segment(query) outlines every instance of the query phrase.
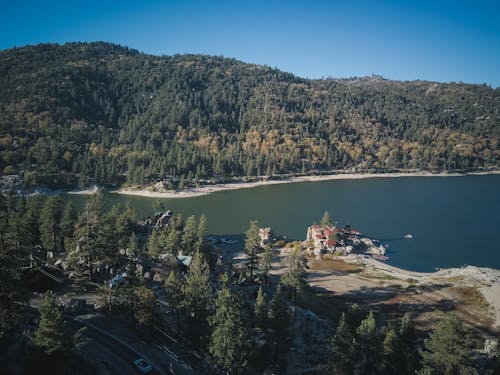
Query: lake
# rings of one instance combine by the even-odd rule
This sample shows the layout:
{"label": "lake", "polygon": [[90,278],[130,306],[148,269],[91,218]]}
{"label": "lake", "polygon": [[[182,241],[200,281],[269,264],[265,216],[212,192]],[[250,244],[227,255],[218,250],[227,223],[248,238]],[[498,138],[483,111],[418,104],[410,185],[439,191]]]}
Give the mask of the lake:
{"label": "lake", "polygon": [[[118,202],[135,208],[139,218],[152,214],[154,203],[159,200],[169,209],[186,217],[203,213],[207,216],[210,233],[242,238],[250,220],[257,219],[260,226],[271,226],[276,234],[295,240],[305,240],[307,226],[314,222],[319,223],[324,211],[328,211],[334,221],[341,225],[349,224],[369,237],[380,240],[381,244],[388,245],[389,264],[417,271],[431,271],[437,268],[458,267],[466,264],[500,269],[500,174],[452,177],[416,177],[382,178],[293,183],[219,192],[204,196],[180,199],[163,199],[121,195],[106,193],[106,202],[108,206]],[[82,207],[85,197],[80,195],[65,195],[65,199],[71,199],[78,207]],[[404,239],[404,234],[413,234],[413,239]]]}

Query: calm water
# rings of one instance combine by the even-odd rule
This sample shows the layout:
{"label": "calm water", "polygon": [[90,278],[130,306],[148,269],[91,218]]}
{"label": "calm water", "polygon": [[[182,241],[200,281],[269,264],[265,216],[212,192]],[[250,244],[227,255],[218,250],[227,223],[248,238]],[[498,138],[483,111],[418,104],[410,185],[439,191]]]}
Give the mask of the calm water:
{"label": "calm water", "polygon": [[[500,269],[500,175],[448,177],[414,177],[294,183],[220,192],[204,196],[185,199],[161,199],[167,208],[186,216],[204,213],[208,218],[210,232],[221,235],[241,236],[251,219],[258,219],[260,226],[271,226],[277,234],[285,235],[290,239],[305,239],[307,226],[314,222],[319,222],[324,211],[328,211],[333,219],[340,225],[351,224],[353,228],[388,245],[389,263],[412,270],[429,271],[437,267],[454,267],[469,264]],[[107,194],[106,199],[108,204],[120,203],[134,207],[139,218],[150,214],[153,206],[158,199]],[[65,196],[81,207],[85,196]],[[413,233],[413,239],[403,239],[406,233]]]}

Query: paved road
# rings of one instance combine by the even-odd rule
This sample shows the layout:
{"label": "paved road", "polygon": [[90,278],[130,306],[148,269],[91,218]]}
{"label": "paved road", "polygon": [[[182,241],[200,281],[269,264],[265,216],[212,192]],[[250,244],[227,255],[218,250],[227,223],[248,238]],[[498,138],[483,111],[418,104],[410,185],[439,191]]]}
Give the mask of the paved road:
{"label": "paved road", "polygon": [[[153,365],[154,370],[148,374],[158,374],[167,375],[172,373],[169,369],[172,363],[173,374],[192,374],[195,372],[187,368],[167,351],[162,349],[161,358],[161,363],[152,360],[147,356],[139,352],[133,347],[116,337],[96,327],[84,322],[75,320],[67,320],[68,327],[75,331],[81,328],[86,327],[83,334],[84,338],[88,339],[80,349],[99,362],[103,363],[111,374],[140,374],[133,364],[134,360],[140,357],[144,358]],[[154,350],[160,350],[156,345]]]}

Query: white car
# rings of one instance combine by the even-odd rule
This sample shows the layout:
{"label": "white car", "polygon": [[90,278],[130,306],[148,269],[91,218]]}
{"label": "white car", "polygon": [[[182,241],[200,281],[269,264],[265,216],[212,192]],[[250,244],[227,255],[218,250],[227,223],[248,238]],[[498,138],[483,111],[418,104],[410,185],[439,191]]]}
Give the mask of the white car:
{"label": "white car", "polygon": [[145,374],[150,372],[153,368],[151,364],[144,359],[142,358],[138,358],[133,362],[135,366],[141,373]]}

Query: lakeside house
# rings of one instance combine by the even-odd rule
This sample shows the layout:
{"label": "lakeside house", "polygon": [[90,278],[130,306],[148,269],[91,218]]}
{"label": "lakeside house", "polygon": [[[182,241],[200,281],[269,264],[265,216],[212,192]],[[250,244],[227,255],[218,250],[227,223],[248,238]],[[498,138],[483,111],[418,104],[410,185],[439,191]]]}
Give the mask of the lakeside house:
{"label": "lakeside house", "polygon": [[327,252],[343,255],[347,255],[354,252],[361,252],[377,256],[385,256],[385,247],[376,245],[374,240],[362,236],[361,232],[350,228],[350,225],[343,228],[335,226],[329,226],[321,227],[318,223],[307,228],[306,242],[306,246],[310,254],[318,256]]}

